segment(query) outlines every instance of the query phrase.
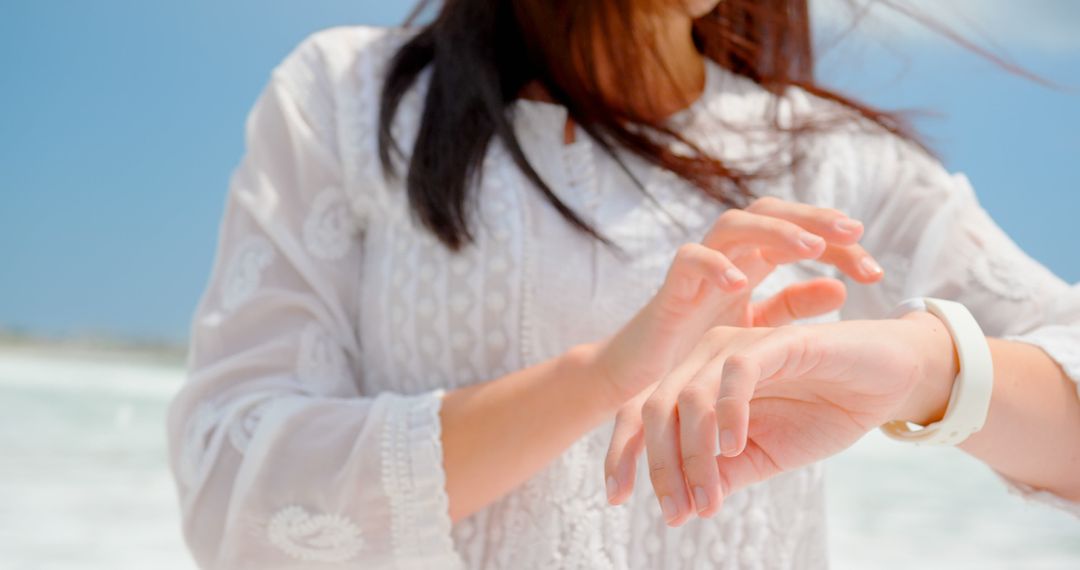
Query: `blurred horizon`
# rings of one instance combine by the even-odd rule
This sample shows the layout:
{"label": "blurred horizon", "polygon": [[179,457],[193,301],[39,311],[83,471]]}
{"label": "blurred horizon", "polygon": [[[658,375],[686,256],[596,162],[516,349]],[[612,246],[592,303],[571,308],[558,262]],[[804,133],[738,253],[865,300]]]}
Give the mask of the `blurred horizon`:
{"label": "blurred horizon", "polygon": [[[229,177],[243,153],[243,122],[273,67],[308,34],[334,25],[399,25],[414,3],[331,0],[305,3],[241,0],[222,4],[199,0],[178,5],[111,0],[90,4],[62,0],[7,5],[0,26],[4,68],[0,126],[7,135],[0,144],[0,187],[6,202],[0,210],[0,240],[4,257],[0,276],[0,340],[26,336],[59,339],[120,339],[147,344],[185,344],[191,314],[209,274]],[[941,116],[917,123],[951,170],[967,172],[985,208],[1025,250],[1070,283],[1080,281],[1074,218],[1080,209],[1080,172],[1074,167],[1080,149],[1080,33],[1080,2],[1041,0],[1018,6],[1003,0],[960,1],[941,8],[925,0],[911,0],[921,12],[956,26],[958,32],[1061,87],[1051,88],[1017,76],[938,35],[919,30],[901,17],[881,15],[829,49],[818,67],[824,82],[878,106],[932,110]],[[837,0],[814,0],[815,16],[823,28],[843,27],[844,18],[835,19]]]}

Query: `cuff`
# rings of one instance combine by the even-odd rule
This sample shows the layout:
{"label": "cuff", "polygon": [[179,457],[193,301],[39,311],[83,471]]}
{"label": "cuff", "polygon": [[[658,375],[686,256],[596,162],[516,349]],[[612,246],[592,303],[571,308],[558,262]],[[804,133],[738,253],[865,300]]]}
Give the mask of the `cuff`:
{"label": "cuff", "polygon": [[453,546],[441,441],[441,423],[439,414],[442,402],[443,390],[412,396],[389,395],[389,408],[387,422],[382,435],[383,487],[391,506],[391,533],[395,558],[400,564],[407,561],[406,568],[459,568],[463,565]]}
{"label": "cuff", "polygon": [[1080,503],[1071,501],[1045,490],[1038,489],[1026,484],[1015,481],[995,471],[995,473],[1006,485],[1010,493],[1026,500],[1043,504],[1066,512],[1080,518]]}
{"label": "cuff", "polygon": [[1040,328],[1030,333],[1003,337],[1004,340],[1023,342],[1040,347],[1056,362],[1060,365],[1065,373],[1077,386],[1077,394],[1080,398],[1080,327],[1074,326],[1053,325]]}

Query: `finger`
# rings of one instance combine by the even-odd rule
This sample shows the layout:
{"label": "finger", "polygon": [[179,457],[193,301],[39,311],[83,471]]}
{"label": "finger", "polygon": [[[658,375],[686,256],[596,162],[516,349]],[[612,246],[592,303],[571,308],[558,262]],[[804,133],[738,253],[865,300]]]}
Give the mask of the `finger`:
{"label": "finger", "polygon": [[862,236],[864,228],[860,221],[853,219],[836,209],[818,207],[784,200],[776,197],[766,196],[755,201],[745,209],[753,213],[777,218],[789,221],[808,231],[820,236],[830,243],[845,245],[856,243]]}
{"label": "finger", "polygon": [[746,346],[740,347],[726,357],[722,373],[719,396],[716,406],[717,423],[720,436],[721,456],[732,457],[740,454],[746,446],[749,420],[749,404],[757,385],[781,374],[804,373],[806,368],[814,365],[817,359],[804,328],[788,326],[778,328]]}
{"label": "finger", "polygon": [[733,254],[729,258],[748,277],[750,289],[756,286],[762,281],[774,270],[777,264],[764,258],[761,249],[754,249]]}
{"label": "finger", "polygon": [[787,256],[796,259],[815,259],[823,253],[827,245],[826,239],[793,223],[779,218],[761,215],[738,209],[731,209],[724,212],[718,219],[702,243],[708,247],[719,250],[732,258],[747,249],[765,248],[772,251],[783,252]]}
{"label": "finger", "polygon": [[688,243],[679,247],[663,283],[656,296],[661,305],[681,316],[694,309],[696,301],[705,290],[705,286],[714,286],[730,292],[742,289],[747,284],[747,277],[722,253],[698,243]]}
{"label": "finger", "polygon": [[774,296],[754,304],[752,308],[754,326],[766,326],[775,327],[790,323],[796,320],[822,315],[838,309],[842,306],[846,298],[846,288],[843,282],[829,278],[818,278],[788,286]]}
{"label": "finger", "polygon": [[[762,197],[745,209],[750,213],[785,220],[824,239],[829,244],[825,251],[818,259],[836,266],[843,272],[860,283],[872,283],[881,279],[883,271],[879,264],[857,243],[863,232],[862,224],[837,210],[790,202],[773,197]],[[762,243],[764,258],[775,265],[789,263],[805,258],[797,248]]]}
{"label": "finger", "polygon": [[716,513],[721,505],[723,496],[715,461],[718,454],[716,403],[720,390],[720,382],[724,359],[722,353],[703,364],[679,395],[677,408],[679,421],[681,459],[683,474],[692,496],[694,508],[700,516],[707,517]]}
{"label": "finger", "polygon": [[644,432],[650,479],[665,522],[671,526],[679,526],[686,520],[690,511],[690,500],[681,470],[679,457],[678,422],[673,401],[666,399],[649,399],[643,408]]}
{"label": "finger", "polygon": [[632,493],[635,482],[637,461],[644,447],[644,435],[641,408],[651,390],[646,389],[638,396],[624,404],[617,414],[613,433],[605,461],[605,478],[609,504],[618,505],[626,501]]}
{"label": "finger", "polygon": [[728,497],[733,493],[752,484],[763,481],[781,472],[781,467],[760,447],[751,440],[747,444],[745,450],[739,455],[732,457],[720,456],[715,458],[724,497]]}
{"label": "finger", "polygon": [[731,457],[738,455],[743,451],[747,439],[749,416],[749,403],[761,374],[761,368],[756,360],[737,355],[732,355],[724,361],[720,374],[722,378],[719,395],[715,404],[716,423],[720,442],[720,455]]}
{"label": "finger", "polygon": [[643,405],[642,412],[645,444],[651,482],[665,520],[669,525],[677,526],[683,523],[691,512],[690,501],[681,466],[678,420],[676,406],[678,394],[700,367],[712,357],[719,342],[717,333],[710,330],[694,348],[684,361],[674,368],[659,384]]}
{"label": "finger", "polygon": [[[788,325],[775,328],[746,345],[741,346],[731,351],[727,359],[721,385],[727,381],[728,373],[737,373],[746,370],[759,370],[758,382],[770,381],[776,378],[804,374],[819,361],[818,346],[815,342],[815,326]],[[753,364],[748,368],[743,368],[743,364]],[[731,364],[734,359],[738,364]]]}
{"label": "finger", "polygon": [[[877,282],[883,277],[884,271],[880,265],[864,248],[856,244],[844,246],[829,244],[824,251],[816,260],[836,267],[843,273],[849,276],[858,282],[866,284]],[[798,252],[791,249],[781,249],[765,247],[760,250],[760,254],[763,260],[774,266],[797,262],[806,258]],[[754,274],[738,263],[740,257],[733,255],[732,259],[753,279]]]}
{"label": "finger", "polygon": [[863,248],[856,244],[844,246],[838,246],[830,245],[818,260],[836,267],[842,272],[858,282],[866,284],[877,282],[884,277],[884,271],[880,264]]}

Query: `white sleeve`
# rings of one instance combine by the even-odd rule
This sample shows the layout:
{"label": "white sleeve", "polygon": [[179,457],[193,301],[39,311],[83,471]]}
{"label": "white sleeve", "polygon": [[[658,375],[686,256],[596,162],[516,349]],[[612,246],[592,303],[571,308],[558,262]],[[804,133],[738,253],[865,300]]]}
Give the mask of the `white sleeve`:
{"label": "white sleeve", "polygon": [[[949,173],[938,161],[914,145],[889,136],[861,148],[879,149],[862,156],[864,166],[863,187],[869,198],[857,207],[867,229],[863,243],[869,252],[879,258],[887,273],[882,284],[870,287],[849,283],[849,302],[843,313],[843,317],[876,318],[884,316],[902,299],[915,296],[931,296],[959,301],[970,309],[988,336],[1029,343],[1041,347],[1077,385],[1080,397],[1080,285],[1070,286],[1019,248],[980,205],[965,175]],[[1041,499],[1080,514],[1080,505],[1010,482],[1012,490],[1030,498]]]}
{"label": "white sleeve", "polygon": [[231,178],[213,271],[192,322],[188,379],[168,409],[169,460],[179,488],[185,540],[202,568],[295,568],[318,561],[320,568],[445,568],[459,565],[452,545],[440,439],[440,391],[412,395],[358,392],[363,367],[357,330],[364,211],[345,190],[337,139],[331,74],[322,66],[319,43],[309,38],[277,67],[247,118],[245,155]]}

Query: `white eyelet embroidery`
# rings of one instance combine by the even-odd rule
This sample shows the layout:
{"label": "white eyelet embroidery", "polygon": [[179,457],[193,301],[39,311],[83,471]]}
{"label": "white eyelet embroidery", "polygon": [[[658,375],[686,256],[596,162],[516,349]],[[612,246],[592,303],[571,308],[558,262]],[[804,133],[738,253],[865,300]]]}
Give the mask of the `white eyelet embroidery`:
{"label": "white eyelet embroidery", "polygon": [[993,257],[984,253],[975,260],[969,269],[976,282],[989,291],[1011,301],[1023,301],[1033,298],[1033,293],[1024,280],[1018,276],[1019,268],[1010,265],[1004,260],[998,257]]}
{"label": "white eyelet embroidery", "polygon": [[300,380],[320,393],[329,393],[350,383],[351,378],[344,352],[336,340],[319,323],[311,322],[302,330],[297,365],[297,373]]}
{"label": "white eyelet embroidery", "polygon": [[[362,338],[366,390],[408,393],[463,386],[541,361],[578,333],[558,325],[563,312],[545,310],[558,297],[547,288],[549,268],[561,265],[547,260],[533,232],[547,222],[546,204],[514,165],[501,144],[493,144],[480,181],[474,245],[451,254],[409,219],[408,203],[398,183],[383,180],[376,150],[374,99],[378,92],[380,65],[363,64],[353,79],[358,96],[341,97],[342,143],[347,195],[355,210],[369,208],[373,215],[353,217],[376,222],[365,228],[373,256],[365,262],[360,300],[367,317],[356,322]],[[396,554],[415,557],[429,553],[464,559],[462,566],[581,568],[651,568],[669,566],[823,567],[820,489],[806,474],[769,481],[751,502],[743,492],[730,498],[721,512],[724,522],[698,521],[675,533],[665,532],[654,502],[639,501],[615,510],[606,505],[601,461],[609,437],[595,436],[597,445],[572,451],[515,492],[452,527],[446,520],[440,470],[427,466],[438,448],[437,407],[410,412],[402,401],[386,419],[381,433],[383,494],[389,499],[388,540],[378,543],[368,534],[365,550],[389,548]],[[702,238],[724,206],[702,198],[688,183],[655,174],[666,171],[635,168],[635,176],[647,183],[659,206],[644,197],[613,195],[612,208],[597,209],[596,195],[572,196],[592,223],[631,254],[631,264],[620,263],[598,246],[608,278],[622,283],[617,295],[608,296],[580,332],[616,330],[648,297],[648,290],[660,283],[679,243]],[[411,148],[419,110],[410,97],[405,102],[393,129],[401,148]],[[735,157],[754,154],[734,139]],[[431,567],[451,566],[441,558],[425,557]],[[761,512],[768,515],[768,526],[761,526]],[[423,80],[411,93],[423,94]]]}
{"label": "white eyelet embroidery", "polygon": [[303,237],[306,248],[314,256],[325,260],[339,259],[345,256],[351,246],[359,225],[344,193],[337,187],[328,187],[319,192],[314,199],[310,210],[303,227]]}
{"label": "white eyelet embroidery", "polygon": [[290,506],[279,511],[270,519],[267,530],[268,538],[271,543],[290,556],[300,560],[318,562],[342,562],[352,559],[365,547],[359,528],[345,516],[336,514],[324,514],[312,515],[299,506]]}
{"label": "white eyelet embroidery", "polygon": [[260,283],[263,270],[273,262],[275,255],[274,249],[267,239],[257,236],[252,236],[247,238],[239,244],[227,269],[222,290],[222,305],[226,311],[233,311],[246,302],[257,289]]}

